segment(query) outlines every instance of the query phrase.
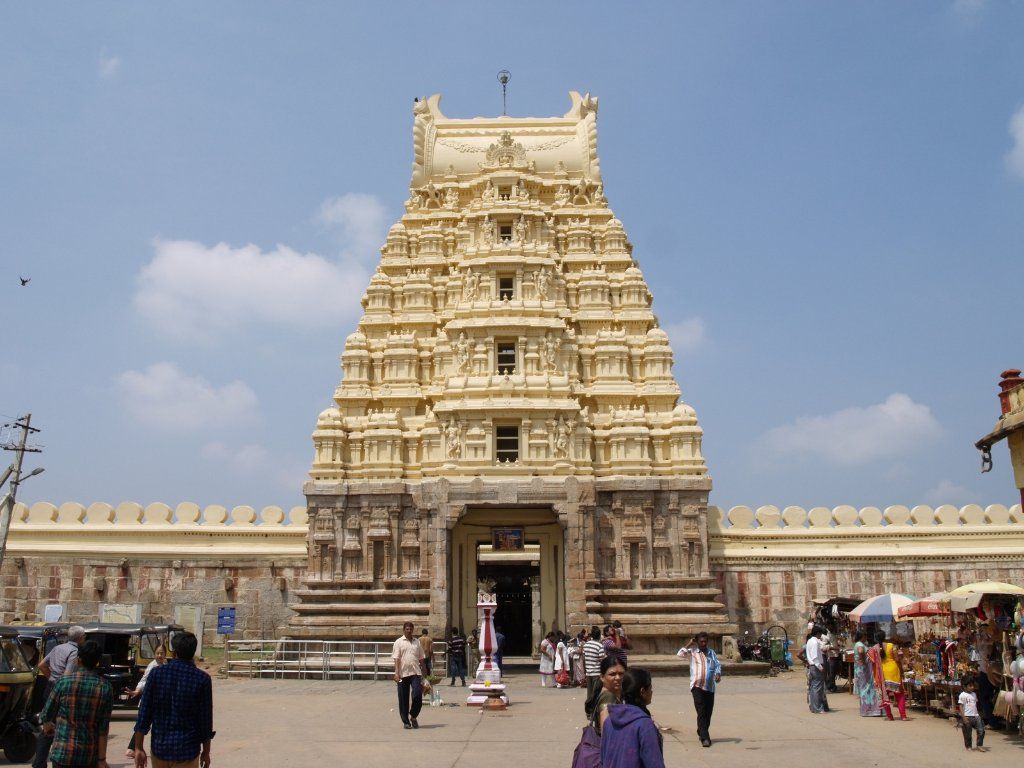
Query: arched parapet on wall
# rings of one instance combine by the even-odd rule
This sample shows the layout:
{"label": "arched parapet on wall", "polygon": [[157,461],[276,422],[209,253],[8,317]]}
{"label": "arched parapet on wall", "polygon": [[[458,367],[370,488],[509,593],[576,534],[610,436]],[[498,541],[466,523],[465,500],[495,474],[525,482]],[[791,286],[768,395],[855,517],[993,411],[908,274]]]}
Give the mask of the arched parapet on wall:
{"label": "arched parapet on wall", "polygon": [[829,563],[919,562],[923,561],[988,558],[1006,561],[1024,559],[1024,517],[1020,506],[967,504],[961,507],[920,505],[858,508],[847,505],[811,508],[764,506],[754,510],[747,506],[737,506],[725,511],[709,506],[709,554],[714,567],[727,571],[752,563],[787,562],[796,564]]}
{"label": "arched parapet on wall", "polygon": [[798,506],[788,506],[781,510],[775,505],[760,506],[755,510],[747,506],[734,506],[727,511],[715,506],[708,507],[708,520],[710,533],[733,534],[749,531],[756,531],[764,535],[815,529],[893,529],[914,528],[919,529],[1019,525],[1024,524],[1024,515],[1019,504],[1009,507],[999,504],[987,505],[969,504],[958,508],[952,505],[941,505],[937,507],[918,505],[911,508],[901,505],[888,506],[883,510],[877,507],[858,508],[847,505],[840,505],[833,508],[815,507],[808,510]]}
{"label": "arched parapet on wall", "polygon": [[135,556],[210,557],[214,556],[261,557],[272,556],[295,557],[305,555],[308,514],[305,507],[292,507],[288,512],[275,505],[259,509],[243,505],[230,508],[220,505],[200,506],[189,501],[173,506],[159,502],[144,505],[127,500],[114,506],[100,501],[87,505],[76,502],[65,502],[58,507],[48,502],[18,503],[13,509],[8,550],[22,554],[68,553],[75,554],[123,552]]}

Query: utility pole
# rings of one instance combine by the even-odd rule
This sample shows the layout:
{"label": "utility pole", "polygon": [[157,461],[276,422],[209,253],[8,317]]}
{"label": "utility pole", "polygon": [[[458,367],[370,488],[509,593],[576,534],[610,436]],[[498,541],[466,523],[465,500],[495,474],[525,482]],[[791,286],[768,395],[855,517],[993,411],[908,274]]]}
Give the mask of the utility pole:
{"label": "utility pole", "polygon": [[16,451],[15,459],[11,466],[4,472],[3,481],[11,476],[10,489],[0,504],[0,568],[2,566],[6,550],[7,539],[19,484],[25,479],[38,474],[43,471],[41,467],[33,471],[23,479],[21,473],[24,454],[28,452],[39,453],[41,449],[27,447],[28,438],[30,433],[39,433],[38,429],[31,427],[31,414],[27,414],[10,425],[21,429],[21,436],[18,445],[8,444],[0,446],[5,450]]}

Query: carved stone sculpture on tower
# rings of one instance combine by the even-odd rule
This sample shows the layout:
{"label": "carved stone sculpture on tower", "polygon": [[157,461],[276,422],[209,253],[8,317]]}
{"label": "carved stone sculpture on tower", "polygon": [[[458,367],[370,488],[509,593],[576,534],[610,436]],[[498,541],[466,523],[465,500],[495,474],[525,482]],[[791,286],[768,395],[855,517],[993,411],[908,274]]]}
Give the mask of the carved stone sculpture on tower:
{"label": "carved stone sculpture on tower", "polygon": [[534,274],[534,282],[539,300],[548,300],[548,295],[549,287],[551,279],[551,273],[548,267],[537,270]]}
{"label": "carved stone sculpture on tower", "polygon": [[460,334],[454,346],[455,354],[455,364],[457,373],[467,373],[470,361],[470,344],[466,337],[464,330]]}
{"label": "carved stone sculpture on tower", "polygon": [[457,459],[461,456],[462,450],[462,430],[461,425],[454,419],[450,419],[445,427],[445,436],[446,454],[449,459]]}
{"label": "carved stone sculpture on tower", "polygon": [[521,215],[515,223],[513,229],[513,242],[522,243],[526,241],[528,233],[528,226],[525,220],[525,217]]}

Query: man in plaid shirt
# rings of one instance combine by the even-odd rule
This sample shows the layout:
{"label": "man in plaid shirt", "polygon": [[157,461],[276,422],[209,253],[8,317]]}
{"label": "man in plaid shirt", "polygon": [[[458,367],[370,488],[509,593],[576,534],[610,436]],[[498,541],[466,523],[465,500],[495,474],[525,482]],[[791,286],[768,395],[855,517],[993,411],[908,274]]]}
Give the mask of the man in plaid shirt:
{"label": "man in plaid shirt", "polygon": [[152,726],[153,768],[209,768],[211,761],[210,746],[214,733],[212,729],[212,682],[209,675],[195,666],[193,660],[197,645],[197,637],[190,632],[183,632],[174,636],[171,642],[174,658],[152,671],[142,696],[135,728],[135,765],[139,768],[146,768],[147,755],[143,745],[145,736]]}
{"label": "man in plaid shirt", "polygon": [[78,650],[77,666],[71,674],[65,675],[56,683],[39,717],[45,734],[55,734],[50,756],[54,768],[85,766],[99,768],[107,768],[106,756],[109,724],[113,701],[112,687],[96,673],[96,668],[101,656],[101,649],[95,641],[87,641]]}

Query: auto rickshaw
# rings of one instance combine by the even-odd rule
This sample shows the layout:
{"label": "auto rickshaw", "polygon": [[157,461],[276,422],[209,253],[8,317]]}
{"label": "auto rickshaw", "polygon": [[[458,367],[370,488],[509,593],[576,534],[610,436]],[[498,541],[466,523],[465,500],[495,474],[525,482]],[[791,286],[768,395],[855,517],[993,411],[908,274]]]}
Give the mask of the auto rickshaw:
{"label": "auto rickshaw", "polygon": [[[24,656],[33,672],[37,671],[39,663],[56,646],[67,641],[67,632],[71,625],[67,623],[21,623],[8,626],[0,627],[0,633],[7,632],[15,633]],[[36,674],[26,713],[32,717],[40,712],[45,703],[48,686],[48,679]]]}
{"label": "auto rickshaw", "polygon": [[82,625],[86,632],[86,639],[96,641],[100,646],[102,655],[98,670],[99,674],[110,683],[114,691],[114,709],[133,709],[138,707],[139,699],[131,696],[150,662],[154,660],[157,647],[163,645],[170,656],[170,641],[175,634],[184,631],[184,627],[174,624],[146,624],[87,623]]}
{"label": "auto rickshaw", "polygon": [[23,645],[19,641],[19,633],[16,628],[0,628],[0,746],[8,760],[13,763],[28,763],[34,756],[36,745],[36,732],[27,718],[36,672],[25,653]]}

